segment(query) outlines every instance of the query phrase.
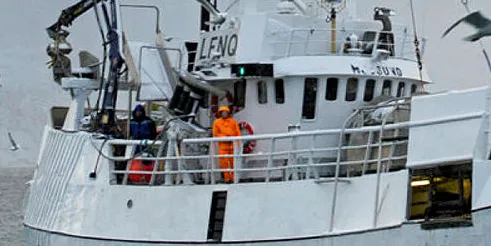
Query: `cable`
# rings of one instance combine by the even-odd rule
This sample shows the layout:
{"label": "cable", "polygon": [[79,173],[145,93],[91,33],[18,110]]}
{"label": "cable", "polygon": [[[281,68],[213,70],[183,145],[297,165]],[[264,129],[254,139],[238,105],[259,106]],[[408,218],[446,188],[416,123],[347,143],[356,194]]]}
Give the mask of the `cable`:
{"label": "cable", "polygon": [[[149,150],[156,145],[157,138],[154,140],[152,140],[152,143],[148,145],[148,143],[147,145],[148,140],[140,140],[143,142],[140,145],[146,146],[140,153],[134,154],[130,157],[122,160],[120,159],[116,159],[112,157],[105,155],[102,151],[102,149],[109,139],[106,135],[101,135],[104,136],[104,140],[100,148],[100,149],[96,146],[92,139],[92,137],[90,141],[92,146],[95,148],[99,155],[108,160],[113,161],[125,162],[133,160],[140,156],[142,156],[145,152]],[[97,136],[95,134],[91,136],[93,137]]]}
{"label": "cable", "polygon": [[95,179],[97,176],[97,171],[99,162],[102,152],[102,148],[103,148],[105,143],[109,140],[109,138],[105,138],[103,142],[99,150],[98,149],[99,154],[97,158],[95,166],[93,171],[89,174],[89,178]]}
{"label": "cable", "polygon": [[140,144],[147,147],[141,151],[141,152],[130,157],[126,159],[121,160],[112,158],[112,157],[106,155],[102,152],[102,148],[109,138],[107,135],[99,134],[100,135],[93,134],[92,137],[101,136],[105,139],[105,140],[101,146],[100,151],[99,149],[91,139],[91,144],[97,151],[99,155],[106,159],[113,161],[128,161],[133,160],[142,155],[144,152],[149,150],[155,146],[156,146],[156,141],[161,138],[168,128],[170,123],[175,120],[187,117],[191,117],[188,115],[184,116],[177,116],[172,118],[167,121],[163,127],[162,131],[158,134],[152,142],[151,144],[147,144],[148,140],[142,140],[142,144]]}
{"label": "cable", "polygon": [[96,5],[97,0],[93,0],[94,4],[94,10],[101,37],[101,38],[103,42],[102,47],[103,45],[103,60],[102,65],[101,78],[99,88],[98,96],[95,107],[96,111],[100,110],[99,109],[100,101],[102,94],[102,90],[104,82],[104,77],[106,68],[107,58],[107,41],[106,41],[104,33],[99,14],[99,12],[97,9],[97,3]]}

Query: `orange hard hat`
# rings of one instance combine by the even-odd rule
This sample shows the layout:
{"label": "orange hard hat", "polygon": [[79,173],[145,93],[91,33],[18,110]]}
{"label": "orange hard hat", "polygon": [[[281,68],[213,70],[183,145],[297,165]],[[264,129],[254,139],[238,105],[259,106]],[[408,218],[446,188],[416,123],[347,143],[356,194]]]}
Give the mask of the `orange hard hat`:
{"label": "orange hard hat", "polygon": [[218,111],[219,113],[223,111],[227,111],[225,112],[230,113],[230,108],[227,106],[221,106]]}

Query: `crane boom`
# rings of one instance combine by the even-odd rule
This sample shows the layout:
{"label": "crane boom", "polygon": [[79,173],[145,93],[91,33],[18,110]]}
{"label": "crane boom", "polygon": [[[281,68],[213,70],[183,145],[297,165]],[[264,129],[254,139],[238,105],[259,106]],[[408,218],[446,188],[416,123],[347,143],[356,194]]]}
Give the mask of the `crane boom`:
{"label": "crane boom", "polygon": [[53,63],[62,58],[69,60],[66,56],[71,50],[64,52],[60,52],[59,44],[62,42],[67,43],[66,38],[69,34],[68,31],[62,29],[62,27],[69,27],[73,21],[101,2],[101,6],[107,30],[107,43],[104,39],[104,45],[109,45],[109,54],[103,54],[109,56],[109,73],[108,78],[103,87],[104,91],[101,110],[98,113],[98,124],[106,133],[115,123],[115,108],[117,97],[119,78],[123,64],[125,63],[121,53],[121,46],[119,0],[82,0],[77,3],[63,10],[57,21],[46,29],[48,34],[56,42],[52,47],[48,47],[48,53],[53,59]]}
{"label": "crane boom", "polygon": [[69,27],[75,19],[82,15],[96,4],[104,0],[83,0],[63,10],[62,11],[57,21],[46,29],[49,36],[53,39],[55,39],[61,29],[62,26]]}

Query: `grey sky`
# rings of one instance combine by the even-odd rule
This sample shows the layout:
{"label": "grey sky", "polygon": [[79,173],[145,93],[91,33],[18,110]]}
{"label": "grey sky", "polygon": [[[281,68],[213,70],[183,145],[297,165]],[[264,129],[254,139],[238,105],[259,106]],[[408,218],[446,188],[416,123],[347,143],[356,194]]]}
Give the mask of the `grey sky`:
{"label": "grey sky", "polygon": [[[31,164],[36,158],[43,128],[46,123],[49,108],[53,105],[68,105],[68,94],[51,81],[51,75],[45,64],[48,59],[45,52],[48,41],[44,28],[54,22],[62,9],[77,1],[75,0],[1,0],[0,5],[0,27],[2,34],[0,41],[0,83],[4,84],[0,89],[0,103],[3,107],[0,111],[0,165],[18,165]],[[440,38],[444,30],[466,13],[459,0],[414,0],[417,14],[418,32],[425,35],[428,39],[424,60],[424,64],[435,83],[429,90],[443,90],[474,87],[488,84],[490,76],[478,45],[464,42],[460,39],[474,32],[471,28],[464,26],[459,27],[445,39]],[[196,34],[190,29],[198,19],[198,9],[196,3],[190,0],[146,0],[171,10],[163,16],[164,30],[167,35],[184,35],[184,38],[189,38]],[[100,54],[100,38],[96,28],[93,11],[76,21],[71,29],[70,39],[74,47],[87,47],[96,54]],[[410,24],[409,0],[361,0],[358,4],[358,14],[362,17],[371,18],[374,6],[391,6],[398,11],[394,21]],[[141,27],[147,21],[153,23],[153,13],[143,12],[136,19],[125,18],[125,23],[137,28],[136,32],[143,37],[151,37],[154,26]],[[491,18],[491,0],[469,0],[472,9],[478,9]],[[10,130],[23,148],[22,152],[8,152],[7,129]],[[491,37],[483,41],[485,46],[491,50]],[[193,14],[183,14],[185,9],[192,9]],[[129,4],[133,1],[123,1]]]}
{"label": "grey sky", "polygon": [[[415,8],[417,24],[417,30],[419,35],[423,34],[428,39],[423,62],[435,84],[429,87],[430,90],[435,91],[466,88],[487,85],[490,81],[490,73],[483,57],[478,43],[468,43],[462,40],[463,37],[471,34],[474,32],[473,28],[463,24],[458,27],[442,40],[441,37],[444,31],[457,20],[466,15],[465,9],[459,0],[413,0]],[[366,8],[373,9],[369,6],[373,6],[377,4],[396,8],[397,14],[395,18],[398,22],[411,24],[410,9],[409,0],[381,0],[377,1],[360,1],[358,8],[358,13],[361,14],[361,9]],[[485,0],[468,0],[471,11],[479,10],[485,15],[491,18],[491,1]],[[491,52],[491,38],[485,38],[483,41],[484,46]]]}

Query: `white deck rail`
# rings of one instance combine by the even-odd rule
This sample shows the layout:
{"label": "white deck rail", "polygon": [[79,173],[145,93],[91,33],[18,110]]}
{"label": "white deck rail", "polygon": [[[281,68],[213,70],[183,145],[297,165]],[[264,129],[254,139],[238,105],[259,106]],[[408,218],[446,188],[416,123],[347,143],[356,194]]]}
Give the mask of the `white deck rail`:
{"label": "white deck rail", "polygon": [[[356,30],[340,29],[334,30],[337,32],[335,41],[331,39],[331,35],[332,29],[296,29],[289,31],[281,31],[273,32],[268,35],[268,43],[273,49],[273,59],[294,56],[316,56],[339,55],[352,55],[371,56],[375,50],[380,49],[388,50],[393,52],[393,57],[411,60],[415,60],[415,54],[411,34],[404,31],[383,32],[370,30]],[[345,49],[345,44],[351,44],[345,39],[351,34],[359,34],[362,33],[370,33],[374,36],[364,38],[363,35],[358,35],[358,47],[350,47],[350,49]],[[333,43],[336,44],[336,51],[333,53],[330,47]],[[385,41],[383,37],[391,36],[391,42]],[[422,47],[422,51],[424,51],[425,41],[423,38]]]}
{"label": "white deck rail", "polygon": [[[157,164],[154,171],[144,171],[112,170],[113,174],[127,175],[132,174],[143,174],[161,176],[165,176],[165,182],[159,183],[154,181],[148,185],[178,185],[183,183],[184,176],[195,175],[205,175],[199,184],[215,184],[220,180],[212,174],[219,174],[225,171],[231,171],[235,173],[235,183],[241,183],[241,173],[250,172],[262,172],[264,178],[261,182],[284,181],[303,179],[314,179],[318,182],[326,182],[339,181],[342,176],[348,177],[356,175],[365,174],[370,164],[377,164],[376,175],[388,171],[390,167],[390,162],[405,160],[407,156],[383,156],[382,149],[408,143],[407,139],[388,138],[384,139],[387,135],[379,134],[379,140],[373,142],[374,134],[390,130],[407,129],[433,124],[440,124],[449,122],[469,120],[483,117],[482,113],[471,113],[425,121],[400,123],[356,128],[308,131],[301,131],[279,134],[269,134],[237,137],[219,138],[183,139],[179,144],[172,139],[167,143],[160,141],[153,141],[125,140],[110,140],[106,143],[113,146],[121,146],[134,147],[138,145],[149,146],[152,142],[155,150],[167,144],[166,156],[152,157],[135,157],[130,154],[123,156],[115,156],[110,153],[108,154],[112,161],[129,163],[129,159],[154,161],[156,163],[163,163],[166,169],[160,171]],[[364,133],[369,135],[367,144],[352,146],[343,145],[339,146],[315,146],[315,139],[323,137],[334,137],[340,139],[339,143],[343,143],[346,135]],[[262,141],[269,145],[269,150],[265,153],[252,153],[248,154],[240,153],[244,142],[249,140]],[[358,149],[368,152],[374,148],[378,149],[377,158],[371,158],[369,153],[359,160],[345,160],[345,151]],[[230,141],[236,146],[234,155],[217,155],[215,145],[221,141]],[[233,157],[235,165],[233,169],[219,169],[218,164],[219,157]],[[192,145],[203,147],[209,146],[209,153],[185,153],[181,151]],[[264,166],[249,168],[243,166],[244,162],[249,159],[264,161]],[[289,150],[276,150],[275,146],[281,141],[291,142]],[[272,180],[271,171],[285,171],[280,180]],[[319,170],[326,167],[333,168],[334,172],[326,176],[319,175]],[[361,166],[360,174],[352,173],[347,167]],[[276,160],[283,160],[286,165],[274,166]],[[197,162],[199,168],[191,168],[190,161]],[[295,145],[300,141],[309,142],[301,146]]]}

